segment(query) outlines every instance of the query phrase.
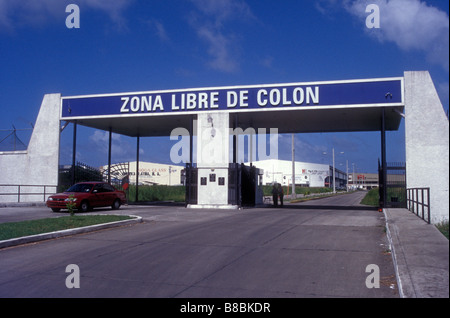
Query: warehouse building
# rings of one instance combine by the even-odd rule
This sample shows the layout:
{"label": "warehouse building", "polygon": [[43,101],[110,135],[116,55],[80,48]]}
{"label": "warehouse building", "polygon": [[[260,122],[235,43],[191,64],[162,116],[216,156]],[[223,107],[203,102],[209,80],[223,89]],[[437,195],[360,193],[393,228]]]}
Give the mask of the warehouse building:
{"label": "warehouse building", "polygon": [[[172,165],[140,161],[138,169],[136,160],[131,162],[112,164],[111,167],[111,175],[113,182],[121,180],[127,176],[129,176],[129,184],[135,184],[138,179],[139,185],[181,185],[182,183],[181,173],[185,166]],[[103,166],[99,169],[107,175],[108,165]],[[138,178],[137,178],[136,171],[138,171]]]}
{"label": "warehouse building", "polygon": [[349,189],[353,190],[358,189],[370,190],[371,189],[379,186],[379,177],[378,173],[349,173],[348,180],[348,185]]}
{"label": "warehouse building", "polygon": [[[295,184],[299,186],[308,187],[333,187],[333,167],[329,165],[324,164],[301,162],[295,162]],[[255,167],[263,170],[262,184],[267,185],[275,183],[279,183],[284,186],[292,185],[292,161],[286,160],[269,159],[258,161],[252,163]],[[347,173],[335,168],[335,180],[337,189],[341,188],[345,189],[347,185]]]}

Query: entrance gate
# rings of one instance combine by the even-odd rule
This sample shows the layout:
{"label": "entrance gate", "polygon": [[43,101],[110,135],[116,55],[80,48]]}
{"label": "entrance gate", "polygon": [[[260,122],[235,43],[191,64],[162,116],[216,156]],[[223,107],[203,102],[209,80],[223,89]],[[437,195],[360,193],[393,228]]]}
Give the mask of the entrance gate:
{"label": "entrance gate", "polygon": [[[263,202],[262,194],[263,195],[260,182],[261,178],[260,179],[261,170],[253,166],[247,166],[243,164],[238,164],[230,163],[228,171],[228,204],[232,206],[242,207],[243,206],[253,206]],[[187,164],[184,172],[186,180],[186,206],[191,205],[197,205],[198,203],[197,189],[198,169],[189,164]],[[220,179],[216,182],[224,182],[224,179]],[[206,180],[207,183],[210,180]],[[203,184],[204,187],[207,184]]]}
{"label": "entrance gate", "polygon": [[[406,208],[407,206],[406,174],[406,164],[397,162],[395,163],[386,163],[386,173],[383,172],[382,166],[378,162],[379,176],[379,189],[380,207],[387,208]],[[384,187],[386,188],[384,192]]]}
{"label": "entrance gate", "polygon": [[[175,164],[179,158],[187,165],[186,175],[187,187],[186,196],[187,206],[195,208],[237,208],[243,205],[254,205],[259,203],[259,175],[255,168],[242,166],[236,155],[240,152],[238,136],[251,132],[265,135],[274,128],[277,134],[317,132],[380,131],[382,140],[382,166],[385,167],[385,131],[398,130],[404,109],[404,81],[402,77],[316,82],[217,87],[80,96],[61,97],[60,120],[74,123],[74,141],[73,162],[75,158],[76,125],[81,125],[109,131],[108,163],[111,163],[111,143],[112,133],[121,134],[137,138],[136,156],[139,163],[139,137],[160,136],[182,137],[179,143],[182,156],[172,159]],[[267,151],[261,151],[258,139],[258,156],[267,156]],[[278,159],[278,152],[273,156],[270,148],[270,159]],[[196,139],[195,151],[193,140],[194,135]],[[194,163],[194,150],[196,154]]]}
{"label": "entrance gate", "polygon": [[[409,188],[430,188],[430,202],[433,213],[431,223],[437,223],[448,220],[449,210],[448,182],[449,164],[449,122],[429,72],[425,71],[407,71],[400,77],[294,83],[214,87],[105,94],[96,95],[63,96],[59,93],[45,95],[26,151],[0,151],[0,186],[15,180],[18,185],[56,185],[58,181],[58,171],[60,147],[60,133],[71,123],[73,127],[72,166],[76,165],[76,126],[80,125],[109,132],[108,167],[111,167],[112,133],[136,138],[136,160],[139,164],[139,142],[141,137],[165,136],[191,136],[187,147],[182,147],[182,154],[189,152],[190,164],[193,160],[193,135],[197,138],[197,170],[197,207],[215,206],[233,208],[229,203],[227,189],[233,187],[229,163],[239,164],[239,160],[230,160],[230,148],[236,148],[235,137],[231,143],[229,128],[236,132],[264,129],[278,129],[278,134],[305,133],[376,131],[381,132],[381,143],[383,175],[382,181],[387,182],[386,148],[385,131],[398,130],[403,117],[405,125],[405,156],[408,169],[407,182]],[[201,178],[209,177],[209,173],[217,175],[210,187],[200,187]],[[387,184],[383,189],[383,205],[396,200],[402,202],[401,195],[393,196],[393,200],[386,194]],[[207,154],[218,149],[217,161],[212,162]],[[10,199],[0,196],[0,201],[5,202]],[[140,166],[136,164],[136,177]],[[182,133],[173,135],[175,129]]]}

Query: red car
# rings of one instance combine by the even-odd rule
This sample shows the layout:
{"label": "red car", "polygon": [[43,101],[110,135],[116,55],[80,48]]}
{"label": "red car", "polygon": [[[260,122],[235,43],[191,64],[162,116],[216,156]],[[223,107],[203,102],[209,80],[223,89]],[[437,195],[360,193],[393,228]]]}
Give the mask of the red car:
{"label": "red car", "polygon": [[70,200],[69,196],[73,195],[75,206],[75,208],[83,212],[85,212],[95,207],[101,207],[110,206],[114,209],[119,209],[122,204],[126,203],[126,197],[125,192],[117,190],[112,186],[107,183],[101,182],[82,182],[74,185],[64,192],[52,195],[47,199],[46,203],[47,207],[51,208],[53,212],[58,212],[62,209],[67,209],[67,204]]}

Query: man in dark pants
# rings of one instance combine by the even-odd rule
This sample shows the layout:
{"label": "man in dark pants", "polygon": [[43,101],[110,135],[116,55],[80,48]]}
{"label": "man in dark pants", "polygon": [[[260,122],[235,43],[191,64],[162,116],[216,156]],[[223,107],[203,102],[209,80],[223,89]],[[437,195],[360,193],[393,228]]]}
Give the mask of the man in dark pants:
{"label": "man in dark pants", "polygon": [[277,206],[278,204],[278,193],[277,184],[275,183],[274,182],[272,190],[273,202],[274,206]]}
{"label": "man in dark pants", "polygon": [[283,199],[284,195],[282,186],[280,185],[282,184],[278,184],[278,193],[280,201],[280,206],[283,207]]}

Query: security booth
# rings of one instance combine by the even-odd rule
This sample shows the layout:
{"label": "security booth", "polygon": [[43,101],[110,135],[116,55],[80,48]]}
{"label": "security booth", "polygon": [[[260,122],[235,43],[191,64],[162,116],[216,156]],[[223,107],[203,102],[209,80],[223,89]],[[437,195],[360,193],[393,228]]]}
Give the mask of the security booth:
{"label": "security booth", "polygon": [[[263,203],[263,199],[262,180],[263,170],[252,166],[247,166],[243,164],[230,163],[228,169],[228,173],[227,177],[216,174],[216,169],[212,168],[208,171],[203,171],[206,176],[198,177],[198,173],[199,169],[187,164],[185,171],[186,179],[186,207],[199,207],[198,192],[198,188],[204,193],[209,193],[213,194],[215,188],[225,194],[227,194],[227,203],[228,207],[237,208],[248,206],[249,207],[261,204]],[[210,189],[203,191],[203,189]]]}

